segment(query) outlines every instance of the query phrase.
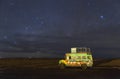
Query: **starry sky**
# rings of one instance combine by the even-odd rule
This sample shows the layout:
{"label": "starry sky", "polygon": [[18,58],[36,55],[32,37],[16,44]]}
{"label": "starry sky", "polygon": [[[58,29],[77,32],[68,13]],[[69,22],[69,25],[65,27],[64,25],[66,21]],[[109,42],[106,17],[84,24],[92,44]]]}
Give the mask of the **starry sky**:
{"label": "starry sky", "polygon": [[0,56],[3,57],[15,57],[19,56],[28,57],[26,56],[33,57],[62,57],[66,52],[70,52],[70,48],[73,47],[88,47],[92,48],[94,57],[120,57],[120,25],[120,0],[0,0]]}

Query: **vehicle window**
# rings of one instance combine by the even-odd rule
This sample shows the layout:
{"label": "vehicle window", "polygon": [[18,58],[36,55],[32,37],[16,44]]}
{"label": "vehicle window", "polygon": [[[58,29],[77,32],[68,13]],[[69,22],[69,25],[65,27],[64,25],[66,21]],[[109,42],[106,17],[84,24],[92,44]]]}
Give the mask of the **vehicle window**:
{"label": "vehicle window", "polygon": [[86,59],[86,56],[82,56],[82,59]]}
{"label": "vehicle window", "polygon": [[88,52],[90,52],[90,48],[88,48]]}
{"label": "vehicle window", "polygon": [[79,47],[78,52],[83,52],[82,48],[80,48]]}
{"label": "vehicle window", "polygon": [[78,56],[78,59],[81,59],[81,56]]}
{"label": "vehicle window", "polygon": [[91,59],[91,57],[89,56],[86,57],[89,59]]}
{"label": "vehicle window", "polygon": [[86,49],[83,49],[83,52],[86,52]]}
{"label": "vehicle window", "polygon": [[69,56],[69,59],[71,59],[71,56]]}

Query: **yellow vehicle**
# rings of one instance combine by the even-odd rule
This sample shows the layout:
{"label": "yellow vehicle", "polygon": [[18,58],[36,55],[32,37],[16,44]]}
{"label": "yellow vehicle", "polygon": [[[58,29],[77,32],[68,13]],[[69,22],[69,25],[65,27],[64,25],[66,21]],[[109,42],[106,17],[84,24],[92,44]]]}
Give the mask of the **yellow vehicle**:
{"label": "yellow vehicle", "polygon": [[67,67],[80,67],[84,70],[88,68],[88,67],[92,67],[93,65],[93,60],[90,48],[82,47],[79,47],[75,48],[71,48],[71,53],[66,53],[65,55],[65,59],[59,60],[59,65],[61,69],[63,69]]}

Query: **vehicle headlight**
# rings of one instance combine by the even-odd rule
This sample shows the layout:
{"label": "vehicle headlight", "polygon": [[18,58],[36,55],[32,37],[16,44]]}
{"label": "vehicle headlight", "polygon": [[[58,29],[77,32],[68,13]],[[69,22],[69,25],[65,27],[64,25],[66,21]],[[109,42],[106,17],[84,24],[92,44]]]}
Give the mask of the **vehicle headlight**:
{"label": "vehicle headlight", "polygon": [[90,64],[90,62],[86,63],[89,64]]}

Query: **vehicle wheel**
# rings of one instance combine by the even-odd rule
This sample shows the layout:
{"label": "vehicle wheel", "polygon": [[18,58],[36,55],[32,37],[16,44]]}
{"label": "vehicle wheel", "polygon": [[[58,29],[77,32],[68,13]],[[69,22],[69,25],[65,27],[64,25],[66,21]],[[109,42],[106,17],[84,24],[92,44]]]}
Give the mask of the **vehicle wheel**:
{"label": "vehicle wheel", "polygon": [[65,69],[65,67],[66,69],[65,64],[60,64],[60,69]]}
{"label": "vehicle wheel", "polygon": [[87,65],[86,64],[82,64],[81,67],[81,68],[83,71],[87,69]]}

